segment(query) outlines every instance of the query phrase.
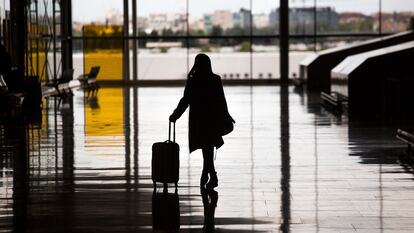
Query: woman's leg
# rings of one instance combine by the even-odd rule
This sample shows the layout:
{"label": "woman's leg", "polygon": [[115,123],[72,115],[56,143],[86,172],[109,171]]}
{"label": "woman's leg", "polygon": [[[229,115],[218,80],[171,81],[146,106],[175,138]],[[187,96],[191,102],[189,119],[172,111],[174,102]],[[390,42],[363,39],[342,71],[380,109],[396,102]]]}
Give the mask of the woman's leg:
{"label": "woman's leg", "polygon": [[202,148],[203,158],[203,171],[207,171],[208,173],[213,172],[215,172],[214,162],[213,157],[214,159],[214,147],[204,147],[206,148]]}
{"label": "woman's leg", "polygon": [[204,161],[203,165],[204,169],[203,172],[206,171],[210,174],[210,179],[207,185],[205,186],[208,188],[214,188],[218,186],[218,180],[214,165],[214,147],[212,147],[202,148]]}
{"label": "woman's leg", "polygon": [[204,188],[207,183],[209,179],[208,175],[214,167],[213,154],[214,148],[207,148],[207,147],[202,149],[203,157],[203,169],[202,174],[200,180],[200,186]]}

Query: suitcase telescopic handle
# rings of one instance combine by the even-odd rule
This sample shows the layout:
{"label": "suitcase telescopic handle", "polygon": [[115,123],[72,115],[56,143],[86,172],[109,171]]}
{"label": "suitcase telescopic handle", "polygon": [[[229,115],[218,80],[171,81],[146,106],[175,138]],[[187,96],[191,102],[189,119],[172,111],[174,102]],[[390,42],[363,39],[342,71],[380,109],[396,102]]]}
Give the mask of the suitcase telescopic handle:
{"label": "suitcase telescopic handle", "polygon": [[168,140],[171,141],[171,126],[173,123],[173,142],[175,142],[175,134],[176,136],[175,131],[175,122],[171,122],[170,120],[169,125],[169,129]]}

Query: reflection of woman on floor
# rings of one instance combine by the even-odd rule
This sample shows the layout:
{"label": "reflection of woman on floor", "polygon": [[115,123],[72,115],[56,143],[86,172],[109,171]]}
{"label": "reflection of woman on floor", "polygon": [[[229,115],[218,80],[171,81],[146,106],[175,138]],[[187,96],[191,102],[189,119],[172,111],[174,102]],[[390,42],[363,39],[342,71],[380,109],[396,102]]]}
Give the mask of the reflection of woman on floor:
{"label": "reflection of woman on floor", "polygon": [[189,73],[184,93],[177,107],[169,118],[173,123],[182,115],[188,106],[190,106],[189,121],[189,145],[190,153],[198,149],[202,149],[203,157],[203,169],[200,181],[200,187],[214,188],[218,186],[218,180],[213,161],[214,153],[214,147],[219,148],[224,144],[222,136],[230,132],[233,128],[234,121],[229,114],[227,109],[227,105],[220,76],[216,75],[212,71],[210,58],[204,54],[198,54],[195,59],[194,65]]}
{"label": "reflection of woman on floor", "polygon": [[207,233],[214,232],[215,232],[215,210],[217,205],[218,197],[218,192],[212,189],[205,189],[201,188],[201,192],[203,205],[204,209],[204,223],[203,232]]}

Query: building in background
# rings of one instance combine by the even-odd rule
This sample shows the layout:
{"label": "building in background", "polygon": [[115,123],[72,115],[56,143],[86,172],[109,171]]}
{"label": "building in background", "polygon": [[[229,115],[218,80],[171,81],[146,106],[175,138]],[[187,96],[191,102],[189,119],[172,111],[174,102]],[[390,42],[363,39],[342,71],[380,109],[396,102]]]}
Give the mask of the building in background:
{"label": "building in background", "polygon": [[[106,17],[105,18],[105,24],[108,25],[122,25],[123,23],[123,16],[121,11],[114,9],[108,12]],[[102,24],[100,23],[98,22],[98,24]]]}
{"label": "building in background", "polygon": [[232,28],[234,23],[233,22],[233,15],[231,11],[227,10],[215,10],[212,16],[212,25],[215,26],[219,26],[224,30],[226,30]]}
{"label": "building in background", "polygon": [[155,13],[149,15],[147,28],[144,30],[148,33],[155,31],[159,33],[164,29],[169,28],[171,28],[171,24],[168,20],[167,14],[161,13]]}
{"label": "building in background", "polygon": [[175,33],[179,32],[183,32],[187,30],[187,14],[184,12],[179,12],[181,13],[171,14],[170,13],[170,18],[168,19],[172,24],[170,29]]}
{"label": "building in background", "polygon": [[269,26],[269,16],[263,13],[259,14],[254,14],[253,17],[253,26],[256,28],[264,28]]}
{"label": "building in background", "polygon": [[242,8],[237,12],[233,13],[233,26],[231,27],[249,28],[251,23],[251,11],[243,8]]}
{"label": "building in background", "polygon": [[196,31],[204,31],[205,26],[204,19],[205,18],[195,17],[191,17],[190,15],[189,20],[189,26],[191,30]]}
{"label": "building in background", "polygon": [[362,32],[370,32],[374,31],[374,18],[371,16],[363,14],[359,12],[341,12],[343,13],[339,13],[338,19],[338,23],[339,31],[343,31]]}
{"label": "building in background", "polygon": [[211,14],[204,14],[203,18],[204,26],[204,30],[206,33],[210,33],[212,31],[213,25],[213,15]]}
{"label": "building in background", "polygon": [[409,28],[411,18],[414,17],[414,11],[403,11],[399,12],[383,12],[381,13],[381,18],[379,12],[372,15],[373,19],[373,26],[374,30],[379,30],[380,26],[379,20],[380,22],[380,17],[381,19],[381,31],[384,32],[398,32],[406,30]]}
{"label": "building in background", "polygon": [[[138,17],[137,20],[137,24],[138,30],[136,30],[140,33],[145,32],[145,30],[149,27],[148,24],[148,18],[146,17]],[[132,23],[131,24],[132,26]]]}
{"label": "building in background", "polygon": [[[339,16],[335,9],[330,7],[319,7],[321,8],[316,8],[316,21],[317,29],[319,33],[327,31],[338,31],[339,20]],[[312,7],[309,13],[309,8],[306,8],[306,12],[308,12],[308,14],[314,15],[314,11]]]}
{"label": "building in background", "polygon": [[[315,26],[315,16],[316,18],[316,24],[318,32],[333,31],[337,31],[338,27],[339,17],[337,12],[333,8],[329,7],[322,7],[316,8],[316,12],[314,7],[299,7],[295,8],[289,8],[289,23],[290,33],[295,34],[313,34]],[[278,29],[279,21],[279,8],[271,11],[269,15],[269,25],[274,26]]]}

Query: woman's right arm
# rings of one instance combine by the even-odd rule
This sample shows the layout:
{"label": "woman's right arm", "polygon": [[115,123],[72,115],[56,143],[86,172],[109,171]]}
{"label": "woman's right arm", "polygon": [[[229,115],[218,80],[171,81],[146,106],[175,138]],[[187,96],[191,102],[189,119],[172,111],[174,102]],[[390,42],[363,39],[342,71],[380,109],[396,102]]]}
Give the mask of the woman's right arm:
{"label": "woman's right arm", "polygon": [[181,117],[182,114],[184,113],[188,106],[190,102],[191,84],[191,79],[190,76],[187,80],[185,88],[183,97],[180,100],[178,105],[172,114],[169,118],[170,121],[174,122]]}

